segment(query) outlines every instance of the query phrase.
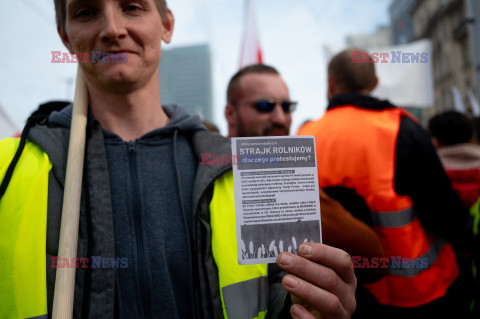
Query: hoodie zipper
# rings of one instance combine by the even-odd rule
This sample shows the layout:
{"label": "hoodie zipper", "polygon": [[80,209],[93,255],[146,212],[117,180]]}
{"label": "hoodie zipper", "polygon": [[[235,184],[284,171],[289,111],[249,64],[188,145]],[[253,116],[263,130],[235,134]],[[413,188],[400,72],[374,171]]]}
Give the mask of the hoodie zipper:
{"label": "hoodie zipper", "polygon": [[145,318],[151,318],[151,313],[148,289],[148,285],[145,252],[143,242],[140,203],[140,197],[137,166],[135,143],[133,140],[128,143],[128,155],[129,159],[133,201],[133,211],[135,230],[137,250],[138,267],[140,292],[144,315]]}

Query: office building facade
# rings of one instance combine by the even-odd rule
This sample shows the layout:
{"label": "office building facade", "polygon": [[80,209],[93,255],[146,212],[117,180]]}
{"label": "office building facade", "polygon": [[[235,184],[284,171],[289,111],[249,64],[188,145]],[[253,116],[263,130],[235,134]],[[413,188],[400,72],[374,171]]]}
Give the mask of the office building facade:
{"label": "office building facade", "polygon": [[205,44],[175,48],[169,49],[162,49],[162,55],[160,63],[160,91],[162,104],[177,104],[183,106],[190,114],[199,114],[204,119],[213,120],[212,101],[212,86],[211,56],[209,46]]}

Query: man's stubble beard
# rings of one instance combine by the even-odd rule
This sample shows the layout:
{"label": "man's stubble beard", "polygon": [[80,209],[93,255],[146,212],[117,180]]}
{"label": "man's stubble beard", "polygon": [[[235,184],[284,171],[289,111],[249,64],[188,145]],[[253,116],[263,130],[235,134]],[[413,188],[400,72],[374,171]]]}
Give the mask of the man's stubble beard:
{"label": "man's stubble beard", "polygon": [[237,122],[237,137],[252,137],[273,136],[269,133],[274,130],[279,129],[284,131],[283,134],[277,135],[280,136],[288,136],[289,134],[289,128],[282,125],[273,124],[268,127],[264,128],[262,128],[262,132],[258,133],[259,132],[250,132],[248,135],[248,125],[238,113]]}

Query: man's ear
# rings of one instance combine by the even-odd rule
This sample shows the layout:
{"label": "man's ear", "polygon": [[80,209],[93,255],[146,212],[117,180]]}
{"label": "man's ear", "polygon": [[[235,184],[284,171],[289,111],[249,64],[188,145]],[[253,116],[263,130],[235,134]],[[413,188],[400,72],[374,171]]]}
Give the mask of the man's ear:
{"label": "man's ear", "polygon": [[227,103],[226,107],[225,108],[225,117],[227,121],[228,127],[228,136],[235,136],[236,132],[237,115],[237,111],[235,107],[230,103]]}
{"label": "man's ear", "polygon": [[334,76],[328,75],[327,81],[328,85],[327,90],[327,99],[330,100],[332,99],[335,94],[336,85],[333,77]]}
{"label": "man's ear", "polygon": [[165,15],[165,19],[162,18],[162,21],[163,31],[161,36],[163,41],[168,44],[171,40],[173,32],[174,26],[174,17],[172,11],[168,8],[167,11]]}
{"label": "man's ear", "polygon": [[432,142],[434,146],[437,150],[443,146],[443,145],[438,138],[432,136]]}
{"label": "man's ear", "polygon": [[379,82],[378,77],[375,77],[375,81],[373,85],[369,90],[369,92],[372,92],[377,86]]}
{"label": "man's ear", "polygon": [[69,51],[71,53],[73,53],[71,48],[71,44],[67,34],[66,33],[61,27],[61,26],[57,24],[57,31],[62,41],[65,46]]}

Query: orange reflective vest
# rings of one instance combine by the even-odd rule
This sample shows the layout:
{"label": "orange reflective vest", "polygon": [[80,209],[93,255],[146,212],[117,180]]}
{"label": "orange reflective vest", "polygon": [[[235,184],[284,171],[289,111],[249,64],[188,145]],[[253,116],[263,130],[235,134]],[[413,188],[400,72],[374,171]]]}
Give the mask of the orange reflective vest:
{"label": "orange reflective vest", "polygon": [[386,256],[391,257],[391,262],[386,276],[377,282],[365,286],[375,297],[379,303],[399,307],[419,307],[445,295],[446,291],[458,275],[458,268],[452,246],[444,240],[425,232],[416,215],[411,199],[407,196],[399,196],[394,189],[395,163],[397,138],[400,126],[401,116],[411,116],[406,112],[396,107],[379,111],[360,108],[350,105],[329,109],[320,120],[308,123],[299,131],[299,135],[315,135],[319,183],[319,187],[341,186],[353,189],[364,198],[371,211],[375,230],[382,244]]}

